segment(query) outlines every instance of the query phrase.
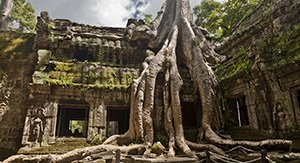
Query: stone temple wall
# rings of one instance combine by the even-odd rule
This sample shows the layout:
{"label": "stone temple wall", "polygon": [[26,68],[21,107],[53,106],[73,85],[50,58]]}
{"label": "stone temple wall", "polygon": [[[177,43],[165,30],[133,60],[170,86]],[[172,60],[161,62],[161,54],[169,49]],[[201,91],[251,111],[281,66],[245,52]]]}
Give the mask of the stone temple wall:
{"label": "stone temple wall", "polygon": [[[24,128],[22,144],[25,146],[33,146],[37,140],[39,144],[50,144],[55,142],[60,131],[57,127],[61,120],[58,114],[64,105],[72,108],[84,105],[88,108],[88,125],[86,139],[92,142],[95,137],[106,137],[109,123],[108,114],[111,108],[116,109],[120,109],[129,113],[130,100],[130,88],[132,81],[139,76],[141,63],[143,62],[146,52],[145,48],[131,46],[126,37],[126,33],[125,29],[121,28],[97,27],[74,23],[67,20],[51,20],[46,12],[42,12],[40,17],[38,17],[37,31],[34,48],[37,54],[38,60],[30,85],[30,107],[27,114]],[[31,137],[35,135],[33,130],[35,121],[39,118],[42,122],[38,129],[43,131],[41,141]],[[42,115],[37,114],[39,107],[42,107]],[[124,115],[123,119],[129,119]]]}
{"label": "stone temple wall", "polygon": [[33,73],[36,61],[35,55],[32,51],[32,47],[34,42],[34,35],[28,34],[20,34],[12,32],[1,33],[1,31],[0,36],[0,84],[0,152],[0,159],[4,157],[8,156],[15,152],[20,148],[24,123],[25,118],[27,110],[29,94],[29,84],[32,80],[31,77]]}
{"label": "stone temple wall", "polygon": [[235,102],[244,98],[244,102],[237,102],[243,107],[247,109],[247,115],[248,123],[242,124],[242,128],[264,131],[268,133],[275,133],[279,136],[287,136],[291,133],[299,128],[299,106],[295,96],[299,96],[295,93],[300,84],[300,69],[299,65],[300,61],[300,25],[300,13],[299,11],[300,5],[299,1],[287,0],[275,1],[277,0],[265,0],[255,11],[244,20],[240,24],[233,35],[218,49],[219,53],[227,56],[227,60],[215,69],[221,84],[223,108],[228,122],[224,125],[232,129],[240,127],[236,124],[230,125],[232,120],[238,121],[235,112],[236,103]]}

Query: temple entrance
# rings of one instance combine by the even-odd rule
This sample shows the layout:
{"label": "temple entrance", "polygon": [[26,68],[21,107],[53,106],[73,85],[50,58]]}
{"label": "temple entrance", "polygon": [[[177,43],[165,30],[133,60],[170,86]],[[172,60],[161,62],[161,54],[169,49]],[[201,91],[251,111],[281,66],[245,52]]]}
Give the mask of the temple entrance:
{"label": "temple entrance", "polygon": [[80,137],[85,138],[87,137],[88,123],[88,115],[89,111],[88,106],[80,105],[61,105],[58,110],[57,118],[56,135],[56,136],[61,137]]}
{"label": "temple entrance", "polygon": [[249,121],[247,108],[246,104],[246,100],[245,96],[238,96],[240,97],[233,98],[229,98],[228,97],[226,106],[225,111],[226,126],[227,128],[234,127],[240,127],[247,126],[250,124]]}
{"label": "temple entrance", "polygon": [[128,130],[129,126],[129,117],[130,109],[126,107],[108,107],[107,110],[107,123],[108,121],[107,135],[110,136],[116,134],[123,134]]}
{"label": "temple entrance", "polygon": [[199,118],[199,106],[197,107],[198,106],[194,103],[192,102],[182,102],[182,123],[185,129],[186,128],[196,128],[198,127],[198,123],[200,123]]}
{"label": "temple entrance", "polygon": [[182,126],[183,124],[185,138],[190,141],[197,141],[199,128],[199,125],[201,121],[200,109],[200,103],[197,101],[193,102],[183,102],[181,103],[182,119]]}

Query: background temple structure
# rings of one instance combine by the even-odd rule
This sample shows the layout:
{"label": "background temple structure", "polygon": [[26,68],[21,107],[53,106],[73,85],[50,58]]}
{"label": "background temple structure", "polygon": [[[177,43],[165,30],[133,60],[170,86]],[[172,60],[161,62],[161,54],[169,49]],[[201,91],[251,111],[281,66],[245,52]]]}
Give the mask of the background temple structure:
{"label": "background temple structure", "polygon": [[[143,42],[129,42],[124,28],[98,27],[74,23],[68,20],[57,19],[52,21],[46,12],[42,12],[38,20],[36,34],[23,34],[12,32],[0,33],[0,136],[0,158],[17,152],[20,147],[37,147],[50,145],[58,141],[64,141],[68,139],[91,142],[115,134],[123,134],[128,128],[130,101],[130,87],[132,80],[139,76],[143,60],[148,54]],[[223,112],[223,120],[224,130],[219,131],[230,135],[236,139],[249,139],[281,137],[295,139],[299,131],[300,119],[300,2],[291,0],[272,1],[265,1],[250,15],[240,23],[233,35],[216,50],[220,54],[226,56],[226,60],[219,64],[214,66],[219,82],[218,88],[218,102]],[[187,67],[181,66],[180,73],[183,78],[184,83],[181,93],[183,120],[186,138],[196,142],[201,119],[200,105],[197,90],[187,74]],[[155,96],[159,99],[155,101],[155,115],[162,115],[162,83],[156,87]],[[155,129],[162,130],[162,116],[158,116],[154,121]],[[143,22],[131,21],[138,24]],[[160,77],[156,80],[160,84]]]}

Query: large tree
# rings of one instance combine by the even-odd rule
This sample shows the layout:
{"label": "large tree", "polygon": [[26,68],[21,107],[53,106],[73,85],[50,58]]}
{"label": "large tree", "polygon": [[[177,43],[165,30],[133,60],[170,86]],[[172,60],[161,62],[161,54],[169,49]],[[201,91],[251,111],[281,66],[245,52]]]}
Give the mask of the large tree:
{"label": "large tree", "polygon": [[212,34],[212,38],[219,43],[223,39],[231,35],[234,30],[238,25],[241,21],[254,11],[258,4],[262,2],[262,0],[228,0],[223,2],[219,2],[215,0],[203,0],[200,4],[196,5],[193,11],[196,17],[196,24],[205,28]]}
{"label": "large tree", "polygon": [[[125,144],[129,142],[142,141],[150,148],[154,142],[153,114],[155,95],[156,80],[159,73],[163,73],[164,79],[163,98],[164,118],[165,128],[169,138],[169,155],[174,157],[174,147],[176,146],[185,154],[191,156],[193,155],[188,145],[202,149],[208,149],[220,152],[220,149],[212,145],[198,144],[198,146],[185,140],[182,123],[181,106],[179,93],[183,83],[178,68],[178,57],[188,68],[192,79],[196,86],[201,102],[202,119],[201,124],[203,139],[215,145],[232,146],[238,146],[240,145],[252,148],[266,146],[287,146],[292,142],[281,140],[269,140],[260,142],[240,141],[235,141],[224,139],[217,135],[213,129],[217,129],[221,128],[220,117],[221,112],[216,105],[216,94],[214,89],[217,83],[214,73],[209,65],[218,62],[218,57],[210,43],[205,37],[204,32],[201,28],[193,24],[192,15],[190,8],[189,0],[166,0],[162,7],[161,11],[151,25],[132,26],[131,37],[131,41],[139,41],[147,42],[148,48],[152,50],[147,56],[143,65],[144,68],[139,78],[135,80],[132,86],[131,99],[130,126],[128,131],[123,135],[119,135],[113,136],[106,140],[105,143],[111,143],[115,141],[119,144]],[[151,151],[147,149],[146,153]]]}
{"label": "large tree", "polygon": [[1,1],[0,10],[1,13],[0,18],[0,30],[17,30],[23,32],[34,32],[36,22],[35,13],[35,12],[30,2],[26,2],[25,0],[3,0]]}
{"label": "large tree", "polygon": [[[138,79],[134,80],[131,89],[131,98],[130,121],[129,129],[124,135],[115,135],[107,139],[104,144],[97,147],[87,148],[74,151],[65,154],[51,157],[55,161],[70,161],[70,159],[78,159],[83,158],[94,152],[99,152],[109,144],[115,143],[119,145],[128,144],[135,142],[141,142],[146,148],[144,154],[147,155],[151,150],[154,140],[153,111],[155,98],[155,88],[157,84],[156,80],[162,73],[164,82],[163,87],[163,98],[164,120],[165,129],[168,136],[168,155],[171,157],[175,155],[175,146],[184,154],[195,158],[195,156],[190,147],[200,150],[209,150],[221,154],[225,153],[219,147],[229,147],[242,146],[250,148],[273,147],[289,147],[292,141],[280,140],[267,140],[258,142],[244,141],[235,141],[222,138],[214,131],[221,127],[220,120],[220,110],[216,105],[216,94],[214,89],[217,83],[214,74],[208,62],[218,62],[218,55],[205,37],[201,28],[193,24],[192,15],[190,7],[189,0],[166,0],[161,9],[158,15],[150,25],[144,25],[136,26],[134,23],[128,26],[128,32],[130,35],[130,41],[139,41],[147,46],[149,50],[143,64],[143,70]],[[185,140],[182,123],[181,104],[179,93],[183,82],[179,73],[178,58],[188,67],[192,79],[196,86],[201,102],[202,119],[201,124],[203,139],[209,144],[201,143],[197,144]],[[31,159],[46,159],[48,156],[39,156],[37,157],[31,157]],[[24,158],[26,158],[26,156],[15,157],[9,160]],[[139,148],[142,146],[135,146]]]}
{"label": "large tree", "polygon": [[0,9],[0,30],[6,30],[8,29],[8,25],[10,21],[10,14],[12,10],[13,4],[13,0],[1,0]]}
{"label": "large tree", "polygon": [[30,2],[26,2],[25,0],[14,0],[13,7],[11,14],[11,18],[15,25],[14,27],[12,28],[22,32],[35,32],[36,18],[35,13],[35,9],[34,11],[33,7]]}

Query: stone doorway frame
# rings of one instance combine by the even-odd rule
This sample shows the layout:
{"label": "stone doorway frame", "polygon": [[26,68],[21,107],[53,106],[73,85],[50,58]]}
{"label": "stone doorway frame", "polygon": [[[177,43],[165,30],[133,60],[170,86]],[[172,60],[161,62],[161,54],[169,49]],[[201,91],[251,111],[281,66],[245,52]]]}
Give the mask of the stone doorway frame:
{"label": "stone doorway frame", "polygon": [[[90,116],[89,115],[90,111],[90,107],[87,103],[85,104],[80,104],[82,103],[77,104],[67,103],[62,103],[58,105],[56,119],[56,130],[55,137],[59,138],[61,128],[61,120],[58,118],[61,118],[62,115],[59,115],[59,113],[63,113],[59,110],[69,109],[68,108],[73,110],[74,109],[84,109],[85,111],[85,115],[84,119],[86,122],[87,123],[85,127],[86,127],[85,135],[84,138],[87,138],[88,136],[89,124],[89,120]],[[67,136],[66,138],[68,138]]]}

